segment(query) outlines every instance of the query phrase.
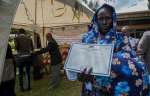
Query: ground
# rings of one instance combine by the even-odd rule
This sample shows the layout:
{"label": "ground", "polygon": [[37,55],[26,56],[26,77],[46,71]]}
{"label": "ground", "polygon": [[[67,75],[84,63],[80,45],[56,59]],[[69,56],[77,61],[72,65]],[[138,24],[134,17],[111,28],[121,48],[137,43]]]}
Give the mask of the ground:
{"label": "ground", "polygon": [[22,92],[19,90],[18,79],[16,79],[16,95],[19,96],[80,96],[81,84],[79,81],[71,81],[67,80],[67,79],[64,75],[60,76],[62,77],[60,84],[60,86],[58,88],[54,89],[49,89],[50,77],[47,75],[43,77],[43,79],[37,81],[33,81],[32,79],[32,86],[31,84],[32,88],[31,91]]}

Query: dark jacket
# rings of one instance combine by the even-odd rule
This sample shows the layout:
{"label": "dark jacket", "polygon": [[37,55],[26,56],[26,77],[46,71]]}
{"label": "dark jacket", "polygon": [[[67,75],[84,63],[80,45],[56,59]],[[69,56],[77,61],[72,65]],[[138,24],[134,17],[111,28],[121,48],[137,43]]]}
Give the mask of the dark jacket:
{"label": "dark jacket", "polygon": [[19,35],[19,36],[15,38],[15,45],[18,52],[22,54],[26,53],[30,53],[33,49],[33,46],[32,39],[28,37],[23,34]]}
{"label": "dark jacket", "polygon": [[54,65],[59,64],[63,61],[62,60],[61,54],[59,50],[59,46],[55,40],[53,38],[53,40],[48,42],[48,45],[46,49],[48,50],[51,56],[51,65]]}
{"label": "dark jacket", "polygon": [[12,52],[12,50],[10,44],[8,44],[7,48],[6,57],[6,61],[8,59],[12,59],[13,61],[14,71],[16,76],[16,63],[15,58]]}
{"label": "dark jacket", "polygon": [[3,71],[2,80],[4,82],[11,80],[14,80],[15,76],[15,72],[16,72],[15,68],[15,66],[16,68],[15,63],[16,65],[14,57],[12,53],[11,46],[8,44],[6,55],[6,58],[5,59]]}
{"label": "dark jacket", "polygon": [[48,44],[46,48],[43,48],[39,51],[37,51],[32,54],[37,55],[47,52],[49,52],[51,56],[51,65],[56,65],[61,63],[62,62],[62,58],[61,54],[59,50],[59,46],[55,40],[53,39],[51,40],[50,41],[49,39]]}
{"label": "dark jacket", "polygon": [[8,44],[6,55],[6,59],[10,59],[13,58],[12,49],[11,51],[11,46]]}

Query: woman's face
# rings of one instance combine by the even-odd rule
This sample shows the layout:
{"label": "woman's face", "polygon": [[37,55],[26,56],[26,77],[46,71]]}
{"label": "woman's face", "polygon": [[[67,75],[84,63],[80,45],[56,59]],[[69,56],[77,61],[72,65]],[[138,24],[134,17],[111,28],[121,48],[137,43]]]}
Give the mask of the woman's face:
{"label": "woman's face", "polygon": [[99,27],[99,31],[103,33],[104,34],[105,34],[109,31],[112,26],[112,16],[111,12],[107,9],[105,8],[101,8],[103,9],[100,9],[97,15],[97,22]]}

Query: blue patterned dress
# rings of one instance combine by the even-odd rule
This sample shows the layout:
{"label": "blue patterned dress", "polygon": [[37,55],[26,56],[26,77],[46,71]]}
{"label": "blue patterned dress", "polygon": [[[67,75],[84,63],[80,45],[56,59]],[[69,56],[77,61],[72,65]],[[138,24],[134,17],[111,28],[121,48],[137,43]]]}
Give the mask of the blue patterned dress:
{"label": "blue patterned dress", "polygon": [[[100,44],[114,44],[114,50],[112,62],[111,67],[111,74],[109,77],[101,76],[94,76],[93,81],[83,82],[82,93],[81,91],[81,96],[150,96],[149,84],[149,80],[147,72],[145,68],[145,64],[137,57],[135,50],[133,50],[129,42],[129,38],[121,33],[116,32],[116,13],[114,12],[112,13],[113,19],[113,26],[107,34],[104,36],[100,34],[102,33],[97,31],[97,25],[96,16],[95,14],[92,21],[92,25],[90,27],[89,32],[87,32],[84,36],[82,40],[83,43],[91,44],[95,43]],[[67,71],[67,75],[70,80],[76,80],[77,78],[77,73],[69,71]]]}
{"label": "blue patterned dress", "polygon": [[111,30],[104,36],[99,35],[101,34],[95,34],[97,33],[92,30],[85,35],[83,39],[83,43],[87,43],[92,44],[90,43],[107,44],[113,44],[115,45],[114,50],[112,63],[111,68],[111,75],[110,77],[100,76],[95,76],[93,80],[94,81],[85,82],[83,83],[82,96],[149,96],[148,93],[149,93],[148,86],[148,74],[147,74],[145,69],[145,65],[136,55],[134,51],[131,47],[128,41],[129,41],[129,39],[121,33],[113,32],[113,30]]}

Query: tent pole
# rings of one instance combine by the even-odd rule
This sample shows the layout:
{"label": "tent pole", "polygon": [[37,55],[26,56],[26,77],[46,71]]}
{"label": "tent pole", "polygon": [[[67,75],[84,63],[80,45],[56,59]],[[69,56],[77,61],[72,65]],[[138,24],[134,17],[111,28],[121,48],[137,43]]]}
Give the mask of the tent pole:
{"label": "tent pole", "polygon": [[41,0],[41,4],[42,16],[42,20],[43,26],[42,24],[43,28],[42,26],[43,39],[43,44],[45,48],[46,44],[45,46],[45,41],[46,41],[44,37],[45,37],[45,33],[44,20],[44,14],[43,5],[43,1]]}
{"label": "tent pole", "polygon": [[37,22],[37,0],[35,0],[35,14],[34,19],[35,21],[34,23],[36,26]]}
{"label": "tent pole", "polygon": [[35,0],[35,8],[34,12],[35,10],[34,15],[34,27],[35,25],[33,36],[34,34],[33,38],[34,37],[33,41],[34,39],[34,48],[37,48],[37,38],[36,31],[37,19],[37,0]]}
{"label": "tent pole", "polygon": [[43,25],[42,29],[43,37],[43,44],[44,48],[46,45],[44,37],[45,37],[45,29]]}

